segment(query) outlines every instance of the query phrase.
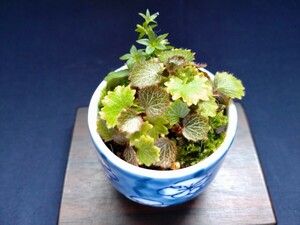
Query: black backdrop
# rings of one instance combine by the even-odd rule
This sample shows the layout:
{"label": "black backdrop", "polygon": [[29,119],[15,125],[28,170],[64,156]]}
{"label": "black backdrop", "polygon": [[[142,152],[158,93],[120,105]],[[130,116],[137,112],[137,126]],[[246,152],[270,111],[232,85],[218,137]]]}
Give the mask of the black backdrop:
{"label": "black backdrop", "polygon": [[198,62],[207,62],[209,71],[230,71],[242,80],[246,88],[246,96],[242,101],[247,113],[279,224],[299,224],[300,218],[300,151],[300,101],[300,1],[258,0],[239,1],[193,0],[164,1],[152,0],[122,0],[99,1],[94,0],[52,1],[1,1],[0,3],[0,193],[0,224],[29,225],[56,224],[57,220],[70,141],[76,108],[80,106],[87,106],[92,93],[103,77],[110,71],[122,65],[118,57],[127,52],[136,39],[135,25],[141,21],[138,12],[144,12],[148,8],[153,12],[159,11],[159,30],[163,33],[169,32],[169,40],[174,46],[190,48],[197,53],[196,58]]}

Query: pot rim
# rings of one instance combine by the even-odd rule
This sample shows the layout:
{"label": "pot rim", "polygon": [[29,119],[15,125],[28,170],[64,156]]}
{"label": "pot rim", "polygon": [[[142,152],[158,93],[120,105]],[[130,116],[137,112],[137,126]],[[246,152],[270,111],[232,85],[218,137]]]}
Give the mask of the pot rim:
{"label": "pot rim", "polygon": [[[194,165],[184,168],[176,170],[156,170],[143,168],[135,166],[127,162],[120,158],[111,151],[105,144],[100,136],[97,132],[97,126],[98,104],[100,97],[101,90],[106,87],[107,82],[103,80],[98,86],[94,92],[90,101],[88,109],[88,126],[91,137],[98,151],[100,151],[106,158],[110,160],[115,167],[119,167],[129,173],[144,177],[165,179],[176,178],[196,173],[203,170],[207,170],[219,161],[222,160],[229,149],[233,141],[236,132],[238,119],[237,116],[237,111],[234,103],[231,99],[227,109],[228,117],[228,124],[226,132],[226,136],[223,142],[218,149],[215,150],[215,152],[205,159],[198,163]],[[201,68],[200,70],[207,73],[211,77],[215,77],[212,73],[205,69]],[[126,68],[126,66],[122,66],[116,71],[121,70]]]}

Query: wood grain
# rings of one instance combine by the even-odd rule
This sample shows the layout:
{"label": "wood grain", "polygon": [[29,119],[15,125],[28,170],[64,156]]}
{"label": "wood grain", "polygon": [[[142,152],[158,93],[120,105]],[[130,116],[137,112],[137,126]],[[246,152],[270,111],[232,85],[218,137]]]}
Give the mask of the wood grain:
{"label": "wood grain", "polygon": [[106,178],[98,161],[96,151],[89,136],[87,125],[87,108],[79,108],[78,110],[73,133],[65,179],[58,224],[61,225],[121,225],[126,224],[130,225],[151,224],[189,225],[200,224],[277,224],[256,151],[244,110],[241,105],[237,103],[238,114],[239,118],[238,129],[235,140],[219,173],[204,193],[195,199],[187,203],[181,205],[164,208],[156,208],[140,205],[130,201],[114,190]]}

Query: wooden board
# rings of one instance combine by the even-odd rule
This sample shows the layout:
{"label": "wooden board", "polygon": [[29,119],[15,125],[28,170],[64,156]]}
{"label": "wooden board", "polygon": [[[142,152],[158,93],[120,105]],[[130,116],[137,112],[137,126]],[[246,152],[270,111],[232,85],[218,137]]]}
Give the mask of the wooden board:
{"label": "wooden board", "polygon": [[147,206],[143,206],[133,202],[124,197],[112,188],[104,174],[97,158],[96,151],[89,136],[87,124],[87,108],[78,108],[70,150],[62,198],[58,225],[112,225],[171,224],[181,225],[216,224],[277,224],[265,182],[244,110],[241,105],[237,103],[238,114],[239,118],[238,129],[235,140],[219,173],[210,185],[207,190],[195,199],[187,203],[181,205],[164,208],[155,208]]}

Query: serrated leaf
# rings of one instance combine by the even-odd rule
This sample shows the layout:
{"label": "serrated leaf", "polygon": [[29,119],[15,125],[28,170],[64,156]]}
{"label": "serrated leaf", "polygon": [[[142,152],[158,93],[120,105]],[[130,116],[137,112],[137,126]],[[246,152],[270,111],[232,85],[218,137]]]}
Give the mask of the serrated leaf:
{"label": "serrated leaf", "polygon": [[183,61],[191,62],[195,59],[194,55],[196,54],[192,52],[188,49],[173,49],[169,51],[164,51],[160,53],[158,57],[161,62],[166,63],[172,58],[182,58],[185,60]]}
{"label": "serrated leaf", "polygon": [[187,104],[183,102],[179,99],[175,100],[177,101],[172,102],[169,106],[166,111],[166,116],[169,121],[170,125],[173,125],[179,122],[180,118],[184,118],[189,112],[190,110]]}
{"label": "serrated leaf", "polygon": [[194,141],[194,142],[205,139],[207,136],[207,134],[210,129],[209,123],[207,119],[197,114],[188,114],[183,120],[183,129],[182,131],[183,135],[186,139]]}
{"label": "serrated leaf", "polygon": [[159,159],[159,154],[160,150],[158,147],[154,146],[154,139],[147,135],[143,135],[138,139],[136,139],[133,143],[136,148],[137,148],[137,153],[138,159],[140,164],[144,164],[147,166],[149,166],[156,163]]}
{"label": "serrated leaf", "polygon": [[132,109],[126,109],[125,111],[121,112],[120,116],[117,119],[120,131],[125,132],[129,134],[131,134],[139,130],[143,122],[142,118]]}
{"label": "serrated leaf", "polygon": [[108,128],[105,120],[104,120],[100,118],[99,118],[97,122],[97,131],[101,138],[105,141],[109,141],[113,139],[113,136],[115,132],[115,129],[113,128]]}
{"label": "serrated leaf", "polygon": [[138,160],[136,152],[133,148],[134,147],[129,146],[124,150],[123,154],[124,160],[129,163],[133,165],[138,166]]}
{"label": "serrated leaf", "polygon": [[138,103],[145,111],[147,116],[151,117],[155,117],[163,114],[167,108],[169,104],[169,94],[163,89],[159,87],[155,86],[147,86],[149,87],[142,88],[138,93]]}
{"label": "serrated leaf", "polygon": [[164,125],[168,124],[168,120],[164,117],[163,116],[159,116],[154,118],[144,117],[145,120],[151,122],[149,123],[153,126],[146,132],[153,138],[156,139],[160,136],[169,134],[168,133],[168,130],[166,126]]}
{"label": "serrated leaf", "polygon": [[168,61],[169,68],[170,67],[174,69],[175,68],[179,68],[181,66],[185,65],[186,61],[184,60],[185,59],[178,56],[175,56],[171,57]]}
{"label": "serrated leaf", "polygon": [[245,94],[244,89],[245,89],[241,81],[235,77],[233,75],[226,72],[217,72],[214,78],[214,87],[215,91],[219,92],[224,95],[230,98],[236,98],[241,99]]}
{"label": "serrated leaf", "polygon": [[125,86],[118,86],[113,90],[115,91],[109,91],[102,101],[103,107],[99,113],[102,119],[106,120],[107,125],[108,129],[113,127],[117,124],[117,120],[123,110],[132,106],[135,96],[135,90],[131,89],[129,86],[123,87]]}
{"label": "serrated leaf", "polygon": [[130,143],[132,146],[135,140],[140,138],[143,135],[148,133],[151,128],[152,130],[153,126],[154,125],[152,125],[147,121],[145,121],[141,126],[139,131],[138,131],[134,133],[129,136]]}
{"label": "serrated leaf", "polygon": [[167,169],[171,167],[172,163],[176,161],[177,152],[177,148],[176,144],[167,138],[160,138],[154,143],[155,147],[156,145],[160,150],[159,162],[155,164],[165,169]]}
{"label": "serrated leaf", "polygon": [[161,80],[161,74],[164,70],[164,66],[160,63],[152,61],[146,61],[138,64],[133,67],[131,73],[129,77],[132,86],[136,87],[141,88],[159,83]]}
{"label": "serrated leaf", "polygon": [[201,76],[199,77],[204,77],[204,73],[200,71],[199,70],[198,68],[192,65],[187,65],[189,66],[186,66],[182,68],[176,70],[175,72],[175,76],[179,77],[179,78],[183,79],[196,76],[197,75]]}
{"label": "serrated leaf", "polygon": [[215,100],[215,98],[212,98],[208,101],[201,101],[198,103],[198,107],[197,112],[201,115],[205,117],[212,117],[216,116],[217,111],[218,107],[218,105]]}
{"label": "serrated leaf", "polygon": [[212,88],[210,84],[210,82],[206,77],[197,75],[193,77],[188,79],[181,79],[177,77],[171,77],[170,80],[165,83],[167,91],[172,94],[172,99],[175,100],[181,98],[190,106],[193,104],[195,105],[201,100],[207,101],[212,94]]}

